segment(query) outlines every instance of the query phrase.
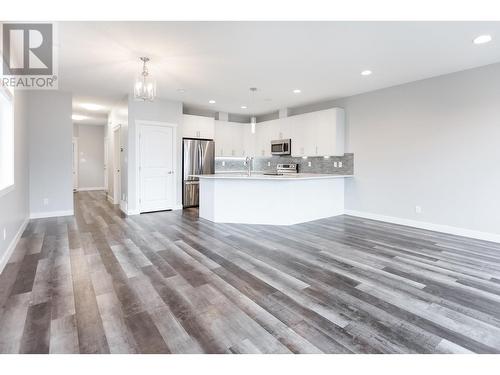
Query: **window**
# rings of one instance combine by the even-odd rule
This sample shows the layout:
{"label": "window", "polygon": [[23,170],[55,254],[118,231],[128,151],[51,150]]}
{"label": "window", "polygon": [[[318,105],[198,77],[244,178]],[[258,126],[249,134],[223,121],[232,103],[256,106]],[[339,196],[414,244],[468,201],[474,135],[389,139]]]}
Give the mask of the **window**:
{"label": "window", "polygon": [[13,103],[13,95],[7,89],[0,87],[0,195],[9,191],[10,191],[14,184],[14,126]]}

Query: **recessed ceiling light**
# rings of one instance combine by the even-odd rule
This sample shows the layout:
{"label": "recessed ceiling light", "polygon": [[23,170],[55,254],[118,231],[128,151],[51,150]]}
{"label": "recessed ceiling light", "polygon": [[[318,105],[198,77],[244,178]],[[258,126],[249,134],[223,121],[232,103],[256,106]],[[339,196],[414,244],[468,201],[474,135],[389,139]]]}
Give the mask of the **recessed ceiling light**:
{"label": "recessed ceiling light", "polygon": [[85,109],[92,111],[104,110],[104,106],[92,103],[82,103],[80,106]]}
{"label": "recessed ceiling light", "polygon": [[372,74],[372,71],[370,70],[363,70],[361,73],[362,76],[368,76]]}
{"label": "recessed ceiling light", "polygon": [[247,106],[246,105],[242,105],[241,108],[242,109],[247,109]]}
{"label": "recessed ceiling light", "polygon": [[294,89],[293,92],[294,94],[298,94],[302,92],[301,91],[300,89]]}
{"label": "recessed ceiling light", "polygon": [[474,44],[484,44],[489,42],[492,40],[492,36],[487,34],[483,35],[481,35],[475,38],[473,41]]}
{"label": "recessed ceiling light", "polygon": [[75,114],[72,115],[72,120],[79,121],[87,119],[88,117],[86,116]]}
{"label": "recessed ceiling light", "polygon": [[181,93],[185,93],[186,90],[181,88],[176,90],[178,91],[177,92]]}
{"label": "recessed ceiling light", "polygon": [[214,100],[209,100],[209,104],[214,104],[217,102]]}

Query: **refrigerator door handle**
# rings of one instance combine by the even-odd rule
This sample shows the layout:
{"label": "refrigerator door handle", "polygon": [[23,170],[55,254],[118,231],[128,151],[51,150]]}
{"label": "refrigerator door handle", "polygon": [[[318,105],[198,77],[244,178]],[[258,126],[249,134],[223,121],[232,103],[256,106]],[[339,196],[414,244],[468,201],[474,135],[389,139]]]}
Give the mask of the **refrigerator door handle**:
{"label": "refrigerator door handle", "polygon": [[203,156],[202,158],[203,153],[201,143],[198,143],[198,156],[199,164],[198,164],[200,171],[199,169],[199,174],[203,174],[203,166],[202,168],[203,162]]}

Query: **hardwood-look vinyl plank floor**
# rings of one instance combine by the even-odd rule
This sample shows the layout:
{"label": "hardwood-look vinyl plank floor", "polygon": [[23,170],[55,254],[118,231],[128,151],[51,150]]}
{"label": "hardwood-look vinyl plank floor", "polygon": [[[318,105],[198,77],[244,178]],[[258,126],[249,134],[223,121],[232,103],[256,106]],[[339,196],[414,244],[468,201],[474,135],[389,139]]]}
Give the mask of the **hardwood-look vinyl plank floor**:
{"label": "hardwood-look vinyl plank floor", "polygon": [[217,224],[198,218],[197,209],[154,213],[127,217],[107,201],[104,192],[81,192],[75,194],[75,216],[33,220],[29,223],[8,263],[0,275],[0,353],[500,353],[500,244],[347,216],[340,216],[292,226]]}

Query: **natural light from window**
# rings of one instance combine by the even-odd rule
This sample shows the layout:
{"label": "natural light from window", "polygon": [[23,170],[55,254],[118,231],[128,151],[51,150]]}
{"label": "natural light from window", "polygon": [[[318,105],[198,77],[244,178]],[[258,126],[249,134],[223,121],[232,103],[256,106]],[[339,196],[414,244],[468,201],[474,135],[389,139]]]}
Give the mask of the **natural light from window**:
{"label": "natural light from window", "polygon": [[0,195],[9,191],[14,184],[14,127],[13,104],[13,97],[11,93],[4,88],[0,88]]}

